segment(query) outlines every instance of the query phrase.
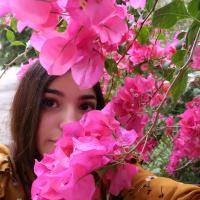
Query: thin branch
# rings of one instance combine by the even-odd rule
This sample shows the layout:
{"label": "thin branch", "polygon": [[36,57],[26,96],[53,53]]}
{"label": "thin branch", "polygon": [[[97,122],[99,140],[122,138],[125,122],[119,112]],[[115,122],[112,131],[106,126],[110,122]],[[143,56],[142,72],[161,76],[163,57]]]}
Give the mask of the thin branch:
{"label": "thin branch", "polygon": [[148,134],[145,140],[144,144],[142,148],[142,152],[141,150],[140,155],[142,155],[147,144],[148,138]]}
{"label": "thin branch", "polygon": [[200,27],[197,33],[193,44],[190,50],[190,53],[186,62],[180,69],[177,75],[170,86],[165,95],[162,101],[159,106],[156,110],[156,115],[153,123],[148,132],[138,141],[136,145],[131,151],[127,152],[127,155],[133,152],[143,140],[151,134],[156,126],[157,121],[161,110],[163,105],[167,98],[167,97],[174,86],[178,79],[184,72],[188,67],[188,66],[190,63],[196,46],[198,42],[198,39],[200,35]]}
{"label": "thin branch", "polygon": [[177,75],[170,86],[165,95],[162,101],[159,106],[156,110],[156,114],[157,113],[154,121],[150,129],[147,133],[148,134],[150,134],[155,127],[158,119],[158,117],[163,105],[165,102],[167,98],[167,97],[172,89],[176,83],[178,79],[185,71],[188,67],[188,66],[190,63],[196,46],[198,42],[198,39],[200,35],[200,27],[195,38],[195,40],[191,48],[189,57],[188,58],[186,62],[180,69]]}
{"label": "thin branch", "polygon": [[158,2],[158,0],[156,0],[151,10],[141,24],[141,25],[138,31],[133,39],[133,40],[129,46],[128,47],[125,54],[123,55],[122,56],[118,61],[117,64],[118,65],[123,59],[132,46],[135,41],[140,33],[140,32],[143,27],[145,23],[148,19],[155,9],[156,6]]}
{"label": "thin branch", "polygon": [[[126,53],[122,55],[120,59],[118,60],[117,65],[119,65],[119,64],[124,58],[127,54],[127,53],[130,49],[137,38],[141,31],[143,26],[144,26],[145,23],[151,15],[155,9],[158,2],[158,0],[156,0],[151,10],[145,18],[141,24],[141,25],[138,31],[130,44],[127,48],[126,51]],[[109,98],[109,96],[111,92],[112,88],[111,86],[108,94],[109,94],[107,97],[108,100]],[[112,77],[112,83],[114,79],[114,77],[115,73]]]}
{"label": "thin branch", "polygon": [[183,169],[193,162],[193,160],[188,161],[185,165],[184,165],[176,169],[175,171],[179,171],[179,170]]}
{"label": "thin branch", "polygon": [[115,73],[114,73],[111,78],[111,85],[109,91],[105,100],[106,102],[110,100],[109,99],[112,89],[114,83],[114,79]]}
{"label": "thin branch", "polygon": [[3,71],[0,76],[0,80],[1,79],[8,69],[19,59],[24,56],[26,56],[26,54],[33,48],[27,48],[24,52],[15,57],[10,63],[2,65],[4,66]]}

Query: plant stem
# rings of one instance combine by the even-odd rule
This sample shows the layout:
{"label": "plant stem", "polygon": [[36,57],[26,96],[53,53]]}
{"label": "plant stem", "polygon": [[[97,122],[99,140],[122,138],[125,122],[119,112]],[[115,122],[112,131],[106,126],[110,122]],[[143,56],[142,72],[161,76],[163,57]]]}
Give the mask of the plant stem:
{"label": "plant stem", "polygon": [[193,44],[190,50],[190,53],[187,60],[184,65],[180,68],[178,73],[171,84],[164,97],[162,101],[156,110],[156,115],[152,125],[146,134],[138,141],[136,145],[131,151],[127,152],[127,154],[129,154],[133,152],[144,139],[150,135],[154,130],[156,126],[157,121],[161,110],[165,101],[166,101],[167,97],[174,86],[178,79],[185,71],[190,63],[192,59],[193,54],[196,46],[198,42],[198,39],[200,35],[200,27],[197,33]]}
{"label": "plant stem", "polygon": [[0,76],[0,80],[1,79],[8,69],[20,58],[24,56],[26,56],[26,54],[33,48],[27,48],[24,52],[15,57],[10,63],[6,64],[4,64],[4,69]]}
{"label": "plant stem", "polygon": [[[126,51],[126,53],[122,55],[120,59],[118,60],[117,65],[119,65],[119,64],[124,58],[127,54],[127,53],[130,49],[140,33],[142,28],[143,27],[145,23],[148,19],[155,9],[158,2],[158,0],[156,0],[151,10],[145,18],[141,24],[141,25],[138,31],[130,44],[127,48]],[[109,99],[109,98],[112,88],[114,80],[115,73],[112,77],[112,84],[108,93],[106,100]]]}

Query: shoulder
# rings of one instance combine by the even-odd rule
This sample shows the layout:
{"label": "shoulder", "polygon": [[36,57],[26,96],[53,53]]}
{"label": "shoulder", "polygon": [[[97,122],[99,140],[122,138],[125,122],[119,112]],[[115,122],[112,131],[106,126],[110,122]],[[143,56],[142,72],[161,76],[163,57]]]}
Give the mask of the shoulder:
{"label": "shoulder", "polygon": [[10,168],[10,161],[9,163],[10,159],[10,151],[8,147],[2,144],[0,144],[0,171],[1,173],[9,170]]}
{"label": "shoulder", "polygon": [[5,195],[5,188],[8,182],[10,174],[10,170],[11,168],[9,160],[10,160],[10,152],[8,147],[4,145],[0,144],[0,198],[3,198]]}
{"label": "shoulder", "polygon": [[14,165],[11,160],[10,155],[10,151],[8,147],[4,145],[0,144],[0,199],[24,199],[24,193],[22,187],[18,178],[16,174],[15,173]]}
{"label": "shoulder", "polygon": [[178,199],[185,200],[200,200],[200,187],[194,185],[181,183],[168,178],[162,177],[158,177],[153,174],[147,170],[145,170],[139,166],[139,172],[133,177],[132,184],[132,188],[129,190],[124,191],[123,195],[123,199],[126,200],[138,200],[136,199],[145,200],[152,200],[150,199],[159,200],[174,200]]}

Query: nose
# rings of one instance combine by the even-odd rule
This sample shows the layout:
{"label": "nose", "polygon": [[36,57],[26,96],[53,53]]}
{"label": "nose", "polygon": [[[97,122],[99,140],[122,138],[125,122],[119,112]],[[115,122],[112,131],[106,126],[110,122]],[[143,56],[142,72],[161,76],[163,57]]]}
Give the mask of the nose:
{"label": "nose", "polygon": [[62,112],[60,120],[60,128],[62,129],[64,125],[65,124],[77,121],[81,118],[81,114],[75,107],[71,106],[72,107],[67,107],[67,108],[62,110]]}

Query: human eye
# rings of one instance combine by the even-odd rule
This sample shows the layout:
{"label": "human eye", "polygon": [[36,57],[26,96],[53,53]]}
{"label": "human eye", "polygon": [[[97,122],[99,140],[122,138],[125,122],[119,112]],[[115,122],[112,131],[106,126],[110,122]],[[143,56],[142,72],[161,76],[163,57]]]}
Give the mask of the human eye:
{"label": "human eye", "polygon": [[95,110],[96,108],[96,104],[91,102],[84,102],[80,104],[80,110],[85,111],[83,112],[87,112],[91,110]]}
{"label": "human eye", "polygon": [[44,97],[42,100],[42,108],[47,109],[53,108],[57,108],[58,107],[58,103],[55,99],[51,98]]}

